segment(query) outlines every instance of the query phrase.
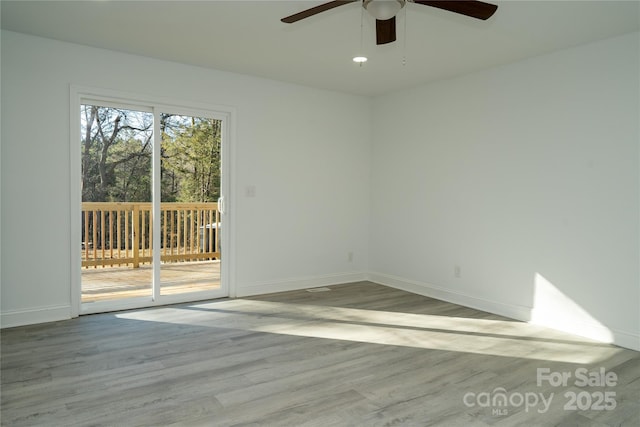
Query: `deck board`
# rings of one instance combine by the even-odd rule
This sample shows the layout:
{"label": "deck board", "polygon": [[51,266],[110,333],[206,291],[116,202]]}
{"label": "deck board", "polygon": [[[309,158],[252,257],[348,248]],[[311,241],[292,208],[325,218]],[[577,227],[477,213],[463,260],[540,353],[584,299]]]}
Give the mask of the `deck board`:
{"label": "deck board", "polygon": [[[143,265],[138,268],[126,267],[112,267],[82,268],[82,302],[86,303],[134,297],[150,296],[152,292],[151,288],[152,272],[151,265]],[[161,265],[161,295],[167,295],[215,289],[220,288],[220,261],[166,263]]]}

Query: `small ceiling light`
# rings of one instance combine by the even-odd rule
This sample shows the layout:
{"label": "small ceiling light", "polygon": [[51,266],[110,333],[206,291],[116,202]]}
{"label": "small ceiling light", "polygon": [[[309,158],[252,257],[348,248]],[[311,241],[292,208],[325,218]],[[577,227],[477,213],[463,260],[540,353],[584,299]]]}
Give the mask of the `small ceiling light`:
{"label": "small ceiling light", "polygon": [[367,62],[368,58],[363,56],[357,56],[353,58],[353,62],[361,64],[365,62]]}
{"label": "small ceiling light", "polygon": [[388,20],[396,16],[397,13],[405,6],[406,0],[364,0],[363,4],[363,8],[367,10],[375,19],[380,20]]}

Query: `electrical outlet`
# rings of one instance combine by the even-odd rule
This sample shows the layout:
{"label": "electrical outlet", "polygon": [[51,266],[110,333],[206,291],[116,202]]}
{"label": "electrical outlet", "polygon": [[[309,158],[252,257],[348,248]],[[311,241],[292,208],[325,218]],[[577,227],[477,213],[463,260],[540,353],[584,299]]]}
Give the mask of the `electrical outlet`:
{"label": "electrical outlet", "polygon": [[458,265],[454,265],[454,275],[456,278],[460,278],[461,276],[461,267]]}
{"label": "electrical outlet", "polygon": [[245,187],[245,196],[251,198],[256,197],[256,187],[253,185],[249,185]]}

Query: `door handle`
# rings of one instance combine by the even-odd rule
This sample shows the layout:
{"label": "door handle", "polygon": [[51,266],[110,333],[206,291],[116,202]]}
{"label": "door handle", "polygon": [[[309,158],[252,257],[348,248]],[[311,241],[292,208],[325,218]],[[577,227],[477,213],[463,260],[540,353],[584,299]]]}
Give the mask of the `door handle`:
{"label": "door handle", "polygon": [[219,196],[217,203],[219,212],[224,215],[226,213],[224,197],[222,195],[220,198]]}

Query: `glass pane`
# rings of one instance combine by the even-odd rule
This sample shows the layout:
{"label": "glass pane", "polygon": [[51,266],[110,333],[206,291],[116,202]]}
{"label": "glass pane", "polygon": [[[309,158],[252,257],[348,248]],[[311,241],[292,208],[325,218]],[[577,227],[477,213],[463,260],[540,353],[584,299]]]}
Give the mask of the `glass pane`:
{"label": "glass pane", "polygon": [[153,135],[153,114],[145,112],[94,105],[81,105],[82,219],[81,229],[82,261],[82,303],[152,295],[152,239],[151,198]]}
{"label": "glass pane", "polygon": [[219,230],[221,225],[217,204],[220,193],[220,163],[221,133],[222,121],[213,119],[171,114],[161,114],[162,141],[161,146],[161,261],[160,273],[161,283],[161,295],[167,295],[216,289],[220,289],[220,259],[221,255]]}

